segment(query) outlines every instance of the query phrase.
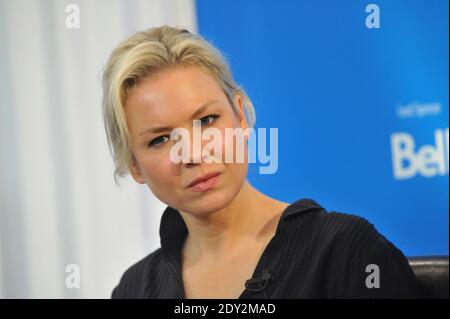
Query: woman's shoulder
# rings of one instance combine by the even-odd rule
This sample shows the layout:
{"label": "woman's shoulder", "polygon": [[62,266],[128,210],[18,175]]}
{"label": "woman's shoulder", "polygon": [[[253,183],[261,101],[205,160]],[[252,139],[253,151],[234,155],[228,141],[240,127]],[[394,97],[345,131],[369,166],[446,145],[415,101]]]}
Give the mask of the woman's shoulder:
{"label": "woman's shoulder", "polygon": [[[400,249],[389,240],[366,218],[356,215],[334,211],[330,211],[320,215],[316,220],[318,224],[316,238],[320,238],[321,251],[327,252],[324,260],[328,260],[329,266],[335,276],[332,294],[338,296],[346,298],[359,298],[396,297],[418,298],[418,288],[416,279],[406,257]],[[379,285],[371,290],[369,280],[376,275],[379,276]]]}
{"label": "woman's shoulder", "polygon": [[342,252],[348,251],[352,254],[358,253],[366,255],[368,251],[381,250],[390,250],[396,253],[402,254],[400,250],[388,239],[381,233],[371,221],[364,217],[354,214],[335,211],[330,211],[319,215],[316,221],[317,236],[338,249]]}
{"label": "woman's shoulder", "polygon": [[331,231],[331,235],[340,235],[360,229],[376,231],[374,225],[365,218],[359,215],[335,211],[329,211],[316,201],[310,198],[303,198],[294,202],[287,207],[282,217],[282,221],[286,221],[288,224],[292,224],[296,228],[302,228],[306,225],[311,226],[310,223],[318,227],[312,227],[319,231],[324,230]]}
{"label": "woman's shoulder", "polygon": [[333,211],[329,211],[322,209],[311,221],[306,227],[295,231],[303,240],[308,240],[308,242],[319,250],[334,254],[339,258],[347,256],[358,259],[372,259],[376,256],[385,255],[393,256],[399,261],[404,264],[406,259],[402,251],[383,234],[381,233],[371,221],[364,217],[359,215],[345,212]]}
{"label": "woman's shoulder", "polygon": [[112,299],[119,298],[140,298],[144,292],[144,283],[150,279],[149,276],[155,275],[153,270],[158,269],[157,265],[161,262],[162,258],[162,253],[161,248],[158,248],[140,260],[129,267],[123,274],[120,280],[118,285],[114,289],[111,297]]}
{"label": "woman's shoulder", "polygon": [[293,233],[305,239],[304,236],[327,241],[346,241],[363,237],[372,237],[380,235],[372,223],[364,217],[353,214],[335,211],[329,211],[317,202],[308,198],[299,200],[290,205],[285,211],[281,220],[282,228],[286,227]]}
{"label": "woman's shoulder", "polygon": [[372,237],[383,236],[378,231],[373,223],[364,217],[354,214],[335,211],[330,211],[320,215],[317,221],[322,226],[320,229],[327,232],[329,239],[337,240],[342,239],[348,240],[351,239],[361,239],[364,237]]}

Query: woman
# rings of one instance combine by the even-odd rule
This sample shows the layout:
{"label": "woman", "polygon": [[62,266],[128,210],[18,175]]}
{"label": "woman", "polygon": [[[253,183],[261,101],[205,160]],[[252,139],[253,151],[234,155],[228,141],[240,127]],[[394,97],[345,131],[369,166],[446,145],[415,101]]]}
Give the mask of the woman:
{"label": "woman", "polygon": [[[119,45],[110,56],[103,77],[104,92],[103,111],[106,131],[116,167],[115,178],[130,173],[136,182],[147,185],[157,198],[168,205],[162,217],[160,227],[161,247],[128,269],[112,293],[112,298],[360,298],[383,297],[417,297],[416,280],[405,256],[366,220],[352,215],[327,211],[312,199],[301,199],[291,204],[274,199],[258,191],[246,180],[248,160],[227,162],[223,160],[224,153],[235,150],[236,137],[231,140],[223,139],[221,152],[209,152],[194,151],[184,162],[174,162],[171,152],[175,142],[171,134],[175,129],[184,128],[191,134],[195,128],[193,123],[199,123],[201,130],[212,128],[224,135],[226,127],[245,130],[253,126],[255,117],[252,103],[242,88],[236,84],[220,52],[202,38],[183,29],[164,26],[137,33]],[[208,141],[201,141],[202,149]],[[212,157],[219,161],[206,161]]]}

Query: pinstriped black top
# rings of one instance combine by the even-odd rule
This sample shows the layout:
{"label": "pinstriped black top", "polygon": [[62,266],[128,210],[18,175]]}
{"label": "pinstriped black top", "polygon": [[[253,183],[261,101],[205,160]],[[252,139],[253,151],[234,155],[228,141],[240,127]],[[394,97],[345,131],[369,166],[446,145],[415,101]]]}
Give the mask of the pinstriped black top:
{"label": "pinstriped black top", "polygon": [[[353,215],[336,212],[328,212],[321,206],[311,199],[302,199],[288,206],[282,214],[275,234],[265,249],[251,277],[258,280],[243,287],[240,299],[263,298],[413,298],[420,297],[415,276],[404,254],[375,229],[366,219]],[[119,283],[112,293],[112,298],[184,298],[184,293],[181,272],[181,249],[187,234],[187,228],[179,212],[168,206],[163,214],[160,227],[161,247],[130,267],[123,275]],[[271,276],[263,278],[263,272]]]}

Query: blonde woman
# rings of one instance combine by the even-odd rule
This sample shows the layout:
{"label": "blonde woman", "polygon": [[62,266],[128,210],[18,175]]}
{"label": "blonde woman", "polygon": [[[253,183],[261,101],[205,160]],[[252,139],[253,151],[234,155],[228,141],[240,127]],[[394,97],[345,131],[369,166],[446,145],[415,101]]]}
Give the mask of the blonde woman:
{"label": "blonde woman", "polygon": [[[222,54],[203,38],[184,29],[162,26],[137,33],[120,44],[111,54],[103,75],[104,100],[103,113],[108,140],[116,166],[115,179],[130,173],[137,183],[146,184],[156,197],[168,206],[163,214],[160,225],[161,247],[130,267],[124,274],[112,294],[112,298],[337,298],[418,297],[416,279],[404,255],[365,219],[349,214],[327,211],[312,199],[303,198],[293,203],[282,202],[260,192],[247,181],[248,156],[243,162],[206,161],[202,152],[189,154],[188,161],[174,162],[171,153],[175,141],[170,134],[176,129],[183,128],[192,134],[195,123],[200,123],[201,130],[212,128],[224,135],[227,128],[246,130],[254,125],[255,113],[251,101],[242,88],[235,82]],[[222,139],[223,152],[213,152],[209,156],[224,156],[229,146],[237,141]],[[209,142],[201,140],[202,147]]]}

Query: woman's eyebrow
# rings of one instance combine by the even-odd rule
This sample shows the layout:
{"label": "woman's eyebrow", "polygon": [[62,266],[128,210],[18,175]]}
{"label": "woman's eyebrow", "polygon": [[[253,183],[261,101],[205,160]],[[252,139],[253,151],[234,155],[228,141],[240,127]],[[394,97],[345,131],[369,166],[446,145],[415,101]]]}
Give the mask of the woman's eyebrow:
{"label": "woman's eyebrow", "polygon": [[[149,127],[139,134],[139,136],[140,136],[147,133],[159,133],[169,131],[173,128],[169,127]],[[214,100],[207,102],[198,107],[198,109],[192,114],[191,119],[193,119],[199,115],[203,112],[204,112],[207,107],[219,101],[217,100]]]}
{"label": "woman's eyebrow", "polygon": [[203,104],[192,114],[191,119],[193,119],[202,113],[208,106],[217,102],[219,101],[217,100],[213,100],[208,102],[207,102]]}

